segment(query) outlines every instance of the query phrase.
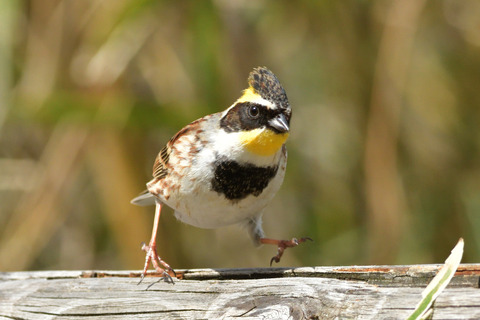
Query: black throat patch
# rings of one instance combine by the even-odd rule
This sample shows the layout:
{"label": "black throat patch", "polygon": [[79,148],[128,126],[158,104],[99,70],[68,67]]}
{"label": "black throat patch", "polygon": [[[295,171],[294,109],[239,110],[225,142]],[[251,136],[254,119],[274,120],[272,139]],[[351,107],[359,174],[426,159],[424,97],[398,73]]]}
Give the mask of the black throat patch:
{"label": "black throat patch", "polygon": [[213,190],[220,194],[223,194],[228,200],[237,201],[243,199],[250,195],[259,196],[266,187],[272,178],[276,175],[279,166],[267,167],[259,167],[252,164],[240,164],[235,161],[225,159],[227,158],[219,157],[215,162],[214,177],[211,182]]}

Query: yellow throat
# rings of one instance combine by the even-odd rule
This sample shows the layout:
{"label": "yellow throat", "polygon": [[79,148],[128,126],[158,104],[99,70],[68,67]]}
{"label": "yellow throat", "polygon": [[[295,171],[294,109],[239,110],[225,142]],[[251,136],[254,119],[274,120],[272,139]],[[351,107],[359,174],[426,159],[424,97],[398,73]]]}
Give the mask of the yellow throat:
{"label": "yellow throat", "polygon": [[268,129],[256,129],[240,133],[240,140],[243,145],[247,148],[247,150],[255,154],[263,156],[268,156],[272,155],[278,151],[280,147],[284,144],[290,133],[283,133],[279,134],[272,131]]}
{"label": "yellow throat", "polygon": [[[289,133],[276,133],[271,130],[263,128],[264,129],[256,129],[240,133],[240,142],[245,146],[247,150],[257,155],[266,156],[274,155],[285,142],[289,135]],[[248,89],[244,90],[243,95],[236,102],[252,102],[260,100],[263,100],[259,94],[250,86]]]}

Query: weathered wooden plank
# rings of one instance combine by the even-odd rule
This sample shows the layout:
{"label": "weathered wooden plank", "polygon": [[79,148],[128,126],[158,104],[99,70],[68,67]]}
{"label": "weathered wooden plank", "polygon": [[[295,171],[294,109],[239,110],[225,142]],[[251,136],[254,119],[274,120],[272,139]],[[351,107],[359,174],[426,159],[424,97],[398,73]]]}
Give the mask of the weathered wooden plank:
{"label": "weathered wooden plank", "polygon": [[[77,319],[84,318],[107,319],[238,319],[405,319],[418,302],[422,291],[438,269],[437,265],[414,266],[323,267],[243,269],[212,269],[178,270],[182,280],[176,280],[174,285],[158,280],[151,274],[138,286],[139,271],[56,271],[0,273],[0,319]],[[434,306],[433,319],[480,319],[480,264],[469,265],[461,265],[452,283],[440,296]]]}

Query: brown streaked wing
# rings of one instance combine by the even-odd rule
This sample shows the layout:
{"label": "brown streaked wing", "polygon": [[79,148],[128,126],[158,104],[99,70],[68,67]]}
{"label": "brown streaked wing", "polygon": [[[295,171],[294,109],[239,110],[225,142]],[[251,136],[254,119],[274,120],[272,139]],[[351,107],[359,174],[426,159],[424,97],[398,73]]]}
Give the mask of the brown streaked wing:
{"label": "brown streaked wing", "polygon": [[166,146],[162,148],[162,149],[157,156],[154,163],[153,170],[153,177],[157,179],[163,179],[167,174],[168,173],[167,166],[168,161],[171,150],[167,144]]}
{"label": "brown streaked wing", "polygon": [[205,121],[213,115],[209,115],[202,118],[196,120],[191,123],[183,128],[173,136],[162,150],[158,154],[153,167],[153,177],[159,180],[164,178],[168,173],[168,164],[172,150],[173,145],[176,143],[179,138],[187,134],[198,134],[204,130],[200,130],[200,124]]}
{"label": "brown streaked wing", "polygon": [[153,168],[153,177],[157,179],[163,179],[168,173],[167,165],[169,160],[172,148],[171,148],[178,138],[190,131],[191,124],[182,129],[173,136],[169,141],[162,149],[157,156]]}

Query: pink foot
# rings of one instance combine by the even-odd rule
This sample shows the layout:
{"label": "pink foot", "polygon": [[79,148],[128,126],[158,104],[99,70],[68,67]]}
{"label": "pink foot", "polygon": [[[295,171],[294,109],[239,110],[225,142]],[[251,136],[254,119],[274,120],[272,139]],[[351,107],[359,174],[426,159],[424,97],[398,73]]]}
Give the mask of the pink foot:
{"label": "pink foot", "polygon": [[[156,245],[155,243],[148,245],[142,242],[142,250],[146,252],[146,255],[144,269],[139,283],[141,283],[146,275],[151,261],[153,266],[158,273],[162,274],[162,276],[165,281],[174,284],[172,276],[176,277],[175,271],[164,261],[159,257],[156,251]],[[163,268],[159,266],[162,264]]]}
{"label": "pink foot", "polygon": [[313,241],[312,239],[308,237],[304,237],[299,239],[293,238],[290,240],[280,240],[265,238],[261,238],[260,241],[263,244],[267,244],[276,245],[278,249],[277,253],[270,261],[270,267],[274,261],[277,263],[279,262],[285,250],[285,249],[295,247],[299,245],[299,244],[307,241],[308,240]]}

